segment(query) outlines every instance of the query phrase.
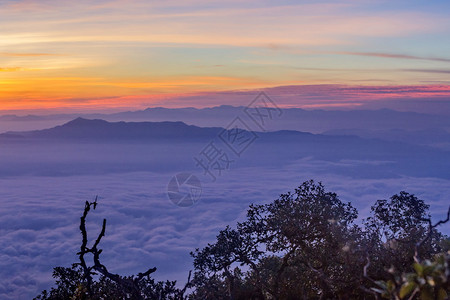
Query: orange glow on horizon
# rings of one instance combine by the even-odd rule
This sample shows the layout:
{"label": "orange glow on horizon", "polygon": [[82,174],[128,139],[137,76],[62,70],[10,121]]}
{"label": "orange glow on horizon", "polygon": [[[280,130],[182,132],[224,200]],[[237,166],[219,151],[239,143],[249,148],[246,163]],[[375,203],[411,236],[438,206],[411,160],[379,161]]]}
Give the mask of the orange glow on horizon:
{"label": "orange glow on horizon", "polygon": [[[380,6],[352,1],[341,3],[326,1],[318,3],[266,2],[240,1],[209,3],[202,1],[166,1],[160,2],[140,0],[122,1],[33,1],[18,0],[0,2],[0,110],[51,109],[67,109],[78,108],[93,109],[138,108],[151,105],[210,106],[220,101],[229,104],[226,98],[209,103],[207,97],[198,102],[193,96],[226,91],[267,89],[274,87],[292,85],[316,85],[317,103],[303,102],[300,95],[296,103],[285,103],[281,105],[318,107],[333,106],[354,106],[358,103],[376,98],[427,97],[448,96],[450,58],[448,54],[448,30],[450,22],[442,9],[426,10],[419,6],[409,5],[403,10],[387,5]],[[340,95],[349,96],[348,101],[333,98],[333,93],[321,95],[321,85],[351,86],[352,91],[339,90]],[[357,86],[373,86],[375,90],[358,93]],[[383,93],[383,86],[398,86]],[[414,91],[408,90],[410,86],[416,86]]]}

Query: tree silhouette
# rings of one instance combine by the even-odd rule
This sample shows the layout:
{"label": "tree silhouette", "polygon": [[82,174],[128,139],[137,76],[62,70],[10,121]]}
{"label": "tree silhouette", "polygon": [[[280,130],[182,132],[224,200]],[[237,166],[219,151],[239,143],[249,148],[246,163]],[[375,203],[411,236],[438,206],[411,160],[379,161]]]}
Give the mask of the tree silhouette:
{"label": "tree silhouette", "polygon": [[234,227],[228,226],[219,233],[214,242],[192,252],[194,271],[192,282],[190,271],[187,283],[183,288],[178,288],[175,281],[156,281],[150,277],[157,269],[153,268],[133,276],[123,276],[111,273],[101,261],[100,243],[106,232],[106,220],[103,221],[99,235],[89,243],[86,219],[89,213],[97,208],[97,200],[85,203],[84,210],[80,220],[81,244],[78,254],[79,261],[70,268],[56,267],[53,273],[57,285],[49,291],[44,291],[35,299],[191,299],[255,300],[324,299],[446,299],[450,293],[450,240],[436,229],[450,220],[450,207],[447,213],[447,218],[433,224],[426,203],[412,194],[401,192],[386,200],[379,200],[372,206],[370,216],[360,224],[356,223],[358,212],[351,204],[341,201],[335,193],[326,191],[322,184],[311,180],[303,183],[292,193],[283,194],[273,202],[266,204],[253,204],[248,209],[246,219]]}
{"label": "tree silhouette", "polygon": [[[97,203],[97,196],[93,202],[86,201],[83,213],[80,219],[80,229],[82,237],[82,242],[78,253],[79,261],[78,263],[73,264],[71,268],[58,267],[54,268],[53,277],[57,279],[56,283],[57,287],[52,289],[48,293],[45,289],[36,299],[134,299],[138,300],[145,299],[156,299],[179,300],[187,299],[184,295],[189,285],[190,277],[190,272],[187,284],[183,289],[176,288],[176,281],[157,282],[149,276],[156,271],[156,267],[150,268],[145,272],[130,276],[123,276],[109,272],[106,266],[101,263],[100,256],[103,250],[99,249],[99,245],[106,232],[106,219],[103,219],[102,228],[91,248],[88,246],[89,240],[86,225],[86,219],[91,209],[96,210]],[[92,254],[93,265],[89,265],[86,260],[86,254]],[[99,277],[96,281],[94,277]]]}
{"label": "tree silhouette", "polygon": [[[429,206],[413,195],[403,192],[393,196],[388,200],[378,200],[372,208],[371,215],[361,227],[354,223],[358,213],[351,204],[342,202],[335,193],[325,191],[321,183],[306,181],[292,193],[283,194],[271,204],[249,206],[246,221],[237,224],[236,229],[227,227],[219,233],[215,242],[193,252],[195,271],[193,281],[194,289],[191,299],[374,299],[383,295],[390,299],[396,299],[395,288],[390,294],[379,288],[379,283],[383,286],[394,286],[392,279],[395,273],[400,279],[404,273],[419,282],[423,272],[414,277],[409,272],[415,271],[414,257],[418,252],[423,258],[431,259],[447,249],[441,243],[449,240],[437,231],[436,227],[448,221],[444,220],[434,225],[430,224]],[[443,265],[446,259],[436,257],[436,261],[423,261],[434,267],[423,267],[428,273],[432,268],[434,277],[444,278],[438,292],[447,291],[450,273]],[[420,294],[421,286],[418,282],[416,296]],[[398,283],[398,290],[402,287],[403,281]]]}

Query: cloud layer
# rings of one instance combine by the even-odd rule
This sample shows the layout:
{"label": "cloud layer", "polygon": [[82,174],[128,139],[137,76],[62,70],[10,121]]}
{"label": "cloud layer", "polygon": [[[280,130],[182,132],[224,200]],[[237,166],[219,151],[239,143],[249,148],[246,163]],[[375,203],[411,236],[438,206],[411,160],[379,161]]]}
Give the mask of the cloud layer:
{"label": "cloud layer", "polygon": [[[265,203],[276,199],[279,194],[292,190],[303,181],[312,178],[323,181],[328,190],[336,191],[344,201],[351,201],[360,211],[361,218],[367,216],[369,207],[375,200],[385,198],[403,189],[416,194],[431,204],[432,215],[436,218],[442,217],[445,210],[450,189],[449,180],[405,177],[385,179],[359,179],[333,174],[327,171],[335,166],[331,163],[302,160],[287,167],[245,168],[231,170],[215,183],[203,182],[203,198],[191,208],[176,207],[166,196],[167,184],[173,173],[164,172],[158,173],[147,172],[61,177],[36,177],[28,176],[0,179],[0,234],[1,272],[0,298],[5,299],[28,299],[51,285],[51,272],[53,266],[68,266],[77,259],[75,254],[80,244],[78,224],[84,201],[93,199],[96,194],[100,196],[98,209],[89,215],[88,227],[91,238],[99,232],[102,217],[107,219],[106,237],[102,240],[103,260],[112,271],[124,274],[132,274],[154,266],[159,267],[156,276],[160,279],[176,279],[184,283],[188,272],[192,267],[189,252],[213,240],[218,231],[228,224],[232,225],[244,218],[247,206],[251,203]],[[348,161],[341,164],[351,166],[359,163]],[[450,232],[448,226],[441,229]]]}

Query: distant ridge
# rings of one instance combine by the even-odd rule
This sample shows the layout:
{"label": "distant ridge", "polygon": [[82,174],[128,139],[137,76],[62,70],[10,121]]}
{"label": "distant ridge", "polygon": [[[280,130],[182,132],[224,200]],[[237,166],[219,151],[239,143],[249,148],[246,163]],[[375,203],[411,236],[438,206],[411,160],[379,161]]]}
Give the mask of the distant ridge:
{"label": "distant ridge", "polygon": [[[333,130],[344,129],[387,130],[397,129],[406,130],[427,130],[431,128],[450,130],[450,118],[442,115],[436,115],[413,112],[402,112],[389,109],[367,110],[307,110],[299,108],[285,108],[281,117],[268,124],[267,130],[294,130],[306,132],[319,133]],[[67,122],[78,117],[89,119],[100,119],[112,122],[118,121],[137,122],[147,121],[152,122],[170,121],[174,122],[179,121],[192,125],[203,127],[224,127],[237,116],[244,114],[245,107],[239,106],[222,105],[208,108],[166,108],[162,107],[148,108],[143,110],[129,111],[107,114],[94,113],[86,114],[62,114],[35,116],[31,115],[25,116],[6,115],[0,117],[0,122],[7,122],[10,127],[13,122],[25,124],[35,122],[36,124],[53,121],[53,125],[63,122]],[[41,126],[37,128],[46,128]]]}
{"label": "distant ridge", "polygon": [[[152,165],[165,170],[170,163],[176,164],[172,157],[168,163],[165,156],[183,157],[186,164],[193,158],[186,155],[195,148],[194,156],[199,153],[212,142],[231,155],[233,155],[233,148],[218,136],[231,136],[218,127],[200,127],[186,124],[182,122],[113,122],[97,119],[76,118],[64,124],[48,129],[0,134],[0,143],[4,149],[13,149],[17,145],[19,150],[11,152],[42,149],[42,160],[51,160],[47,152],[51,149],[56,157],[67,155],[56,149],[65,149],[75,157],[83,156],[87,148],[96,153],[95,160],[109,157],[114,161],[127,158],[135,163],[124,168],[114,165],[112,169],[117,168],[121,170],[142,170],[143,166],[141,160],[151,159]],[[270,165],[277,169],[281,163],[290,163],[299,159],[312,159],[316,161],[331,161],[337,165],[348,165],[350,161],[373,163],[380,168],[365,170],[365,163],[352,170],[354,176],[362,176],[357,173],[373,176],[386,176],[390,171],[392,177],[396,174],[408,174],[412,176],[427,176],[445,178],[450,178],[448,171],[450,167],[450,151],[393,141],[386,141],[378,139],[367,139],[355,136],[314,134],[290,130],[267,132],[256,132],[257,137],[245,151],[245,160],[238,160],[239,152],[235,151],[233,157],[237,164],[258,165]],[[76,165],[77,170],[89,168],[93,162],[89,160],[83,165]],[[17,173],[17,168],[10,165],[9,174]],[[5,168],[8,164],[8,160],[3,162]],[[151,155],[146,159],[147,150]],[[28,172],[25,166],[22,172]],[[63,167],[57,166],[58,171]],[[245,138],[238,142],[245,142]],[[142,149],[141,153],[136,149]]]}
{"label": "distant ridge", "polygon": [[23,132],[10,132],[0,135],[1,137],[19,136],[31,138],[62,139],[118,139],[122,140],[133,139],[197,139],[212,138],[220,132],[221,128],[203,128],[186,124],[182,122],[126,122],[122,121],[118,122],[110,122],[99,119],[87,119],[79,117],[62,125],[47,129]]}
{"label": "distant ridge", "polygon": [[[111,122],[100,119],[89,119],[78,117],[68,122],[58,126],[46,129],[40,130],[17,132],[8,132],[0,134],[0,138],[9,138],[16,137],[38,139],[84,139],[107,140],[113,139],[122,140],[163,139],[172,141],[199,140],[215,139],[224,129],[220,127],[201,127],[187,124],[181,121],[145,122],[127,122],[123,121],[115,122]],[[272,141],[300,136],[304,137],[324,137],[327,139],[334,139],[330,137],[292,130],[280,130],[272,132],[255,132],[259,137],[264,136]]]}
{"label": "distant ridge", "polygon": [[[0,138],[13,138],[64,139],[125,140],[143,140],[147,139],[151,140],[164,139],[172,141],[197,140],[214,139],[225,129],[221,127],[201,127],[187,124],[181,121],[143,122],[126,122],[124,121],[112,122],[100,119],[89,119],[78,117],[55,127],[40,130],[17,132],[8,132],[0,134]],[[358,136],[357,131],[333,131],[322,134],[315,134],[294,130],[276,130],[278,131],[260,132],[255,132],[259,137],[263,137],[267,141],[286,141],[299,138],[303,141],[347,141],[362,140],[367,141],[364,136]],[[382,140],[375,136],[370,136],[369,138]],[[400,142],[392,139],[389,143],[395,143]]]}
{"label": "distant ridge", "polygon": [[[111,122],[100,119],[89,119],[78,117],[68,122],[58,126],[41,130],[18,132],[8,132],[0,134],[0,138],[4,139],[19,138],[57,140],[92,140],[97,141],[108,140],[125,141],[129,140],[146,141],[152,141],[163,140],[171,142],[182,141],[195,141],[197,140],[208,141],[218,137],[224,129],[220,127],[202,127],[191,125],[178,121],[174,122],[170,121],[156,122]],[[372,144],[374,148],[385,147],[396,147],[400,144],[402,148],[411,146],[397,141],[391,141],[387,142],[380,139],[367,139],[354,135],[328,134],[315,134],[293,130],[276,130],[278,131],[260,132],[254,132],[264,143],[304,143],[305,145],[324,146],[330,147],[345,143],[346,145],[359,144],[363,144],[367,145]]]}

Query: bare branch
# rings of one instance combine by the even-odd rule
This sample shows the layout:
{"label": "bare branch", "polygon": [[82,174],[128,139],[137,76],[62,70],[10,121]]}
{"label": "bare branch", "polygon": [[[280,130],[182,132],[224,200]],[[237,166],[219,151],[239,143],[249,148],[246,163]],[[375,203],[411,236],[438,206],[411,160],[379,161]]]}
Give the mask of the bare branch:
{"label": "bare branch", "polygon": [[90,210],[92,204],[94,209],[96,208],[97,200],[98,199],[97,195],[93,203],[86,200],[84,209],[83,214],[80,219],[80,229],[82,236],[82,243],[80,247],[80,252],[78,252],[80,262],[79,264],[82,268],[84,272],[83,276],[87,283],[88,294],[91,294],[92,276],[92,267],[88,267],[85,260],[84,255],[90,252],[89,248],[87,246],[88,240],[86,226],[86,221],[87,215]]}
{"label": "bare branch", "polygon": [[[363,277],[368,280],[373,284],[376,284],[375,280],[368,276],[368,268],[370,267],[371,263],[370,258],[368,253],[366,253],[366,259],[367,263],[364,265],[363,272]],[[368,289],[361,285],[360,288],[361,289],[366,292],[370,294],[374,295],[375,299],[379,300],[379,296],[375,291]]]}
{"label": "bare branch", "polygon": [[155,267],[153,268],[151,268],[146,271],[147,272],[142,273],[138,273],[137,277],[139,281],[143,278],[148,276],[152,273],[153,273],[158,269]]}
{"label": "bare branch", "polygon": [[426,221],[429,225],[427,234],[422,240],[417,243],[416,242],[415,248],[414,261],[419,264],[420,260],[419,253],[419,249],[427,240],[431,238],[434,229],[439,226],[446,223],[450,220],[450,205],[447,212],[447,214],[446,219],[438,221],[436,224],[432,225],[431,219],[422,219],[422,221]]}
{"label": "bare branch", "polygon": [[[120,286],[128,293],[132,295],[133,299],[142,299],[139,287],[140,282],[143,278],[147,277],[152,273],[156,271],[156,268],[149,268],[145,273],[140,273],[134,278],[125,278],[117,274],[110,273],[106,267],[100,261],[100,254],[102,253],[102,249],[98,249],[101,239],[105,236],[106,228],[106,219],[103,219],[102,228],[93,245],[90,249],[88,246],[88,237],[86,227],[86,219],[91,207],[95,209],[97,205],[97,201],[98,197],[96,197],[94,202],[86,201],[84,210],[80,220],[80,229],[82,236],[82,243],[80,247],[80,252],[78,252],[80,264],[84,272],[84,277],[87,283],[87,288],[90,295],[92,294],[92,284],[93,280],[92,275],[95,274],[92,270],[96,271],[105,277],[115,282]],[[91,252],[93,256],[94,265],[88,267],[84,255]]]}
{"label": "bare branch", "polygon": [[105,236],[106,224],[106,219],[103,219],[102,229],[95,242],[93,246],[93,250],[94,248],[96,249],[101,240],[101,238]]}
{"label": "bare branch", "polygon": [[190,286],[190,283],[192,271],[190,269],[187,282],[184,287],[180,292],[179,299],[182,300],[184,299],[184,293],[186,292],[187,288],[191,287]]}

